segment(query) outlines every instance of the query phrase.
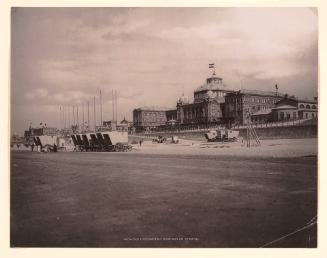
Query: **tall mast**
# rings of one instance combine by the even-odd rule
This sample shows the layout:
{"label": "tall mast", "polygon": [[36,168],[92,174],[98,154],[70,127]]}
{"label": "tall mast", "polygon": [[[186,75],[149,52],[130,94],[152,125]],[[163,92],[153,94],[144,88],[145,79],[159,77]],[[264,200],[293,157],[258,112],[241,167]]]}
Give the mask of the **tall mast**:
{"label": "tall mast", "polygon": [[116,105],[115,109],[116,113],[115,118],[116,118],[116,122],[118,125],[118,115],[117,111],[118,107],[117,100],[117,92],[115,89],[115,101]]}
{"label": "tall mast", "polygon": [[59,129],[61,129],[61,107],[60,105],[59,114]]}
{"label": "tall mast", "polygon": [[73,105],[73,124],[75,127],[75,105]]}
{"label": "tall mast", "polygon": [[94,131],[96,131],[96,116],[95,103],[95,95],[94,97]]}
{"label": "tall mast", "polygon": [[79,116],[78,107],[78,103],[77,105],[77,129],[79,132]]}
{"label": "tall mast", "polygon": [[82,129],[84,132],[85,128],[85,124],[84,120],[85,122],[84,117],[84,103],[82,103],[82,116],[83,124]]}
{"label": "tall mast", "polygon": [[64,130],[66,127],[66,123],[65,110],[65,106],[63,106],[63,116],[64,126]]}
{"label": "tall mast", "polygon": [[68,105],[68,128],[72,127],[71,126],[70,117],[70,105]]}
{"label": "tall mast", "polygon": [[102,97],[101,88],[100,91],[100,124],[101,122],[100,126],[102,126],[103,122],[102,117]]}
{"label": "tall mast", "polygon": [[112,112],[112,120],[115,121],[115,113],[114,98],[114,91],[112,88],[112,109],[113,107]]}
{"label": "tall mast", "polygon": [[90,126],[89,113],[89,100],[88,102],[88,130],[90,130]]}

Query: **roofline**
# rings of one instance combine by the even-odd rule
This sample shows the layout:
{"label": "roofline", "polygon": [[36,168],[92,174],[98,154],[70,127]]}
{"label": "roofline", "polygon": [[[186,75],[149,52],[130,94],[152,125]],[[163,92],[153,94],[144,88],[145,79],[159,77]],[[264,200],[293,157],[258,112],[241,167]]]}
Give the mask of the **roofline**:
{"label": "roofline", "polygon": [[264,113],[258,113],[260,114],[254,113],[250,115],[252,116],[257,116],[264,115],[268,115],[272,113],[272,110],[268,111],[270,112]]}
{"label": "roofline", "polygon": [[209,89],[197,90],[197,88],[194,92],[194,93],[197,92],[198,94],[198,92],[213,91],[219,91],[231,93],[237,92],[234,90],[230,90],[226,89],[228,90],[224,89],[215,89],[211,90],[213,89]]}
{"label": "roofline", "polygon": [[280,107],[276,107],[272,108],[272,110],[276,110],[291,109],[298,109],[298,107],[292,107],[294,106],[285,107],[281,106]]}
{"label": "roofline", "polygon": [[314,104],[318,104],[318,101],[302,100],[300,99],[296,100],[299,102],[309,103]]}
{"label": "roofline", "polygon": [[135,108],[137,109],[133,109],[133,111],[144,111],[159,112],[167,112],[165,111],[173,110],[173,108],[163,108],[161,109],[157,108],[159,109],[144,108]]}
{"label": "roofline", "polygon": [[244,95],[257,96],[265,96],[274,97],[283,98],[283,95],[279,94],[277,95],[272,92],[271,94],[267,94],[263,92],[262,94],[258,93],[243,92],[237,91],[233,91],[235,92],[229,92],[232,94]]}
{"label": "roofline", "polygon": [[309,100],[305,100],[294,98],[284,98],[279,101],[286,100],[297,102],[309,103],[314,104],[318,104],[318,101],[313,101],[315,100],[311,101]]}

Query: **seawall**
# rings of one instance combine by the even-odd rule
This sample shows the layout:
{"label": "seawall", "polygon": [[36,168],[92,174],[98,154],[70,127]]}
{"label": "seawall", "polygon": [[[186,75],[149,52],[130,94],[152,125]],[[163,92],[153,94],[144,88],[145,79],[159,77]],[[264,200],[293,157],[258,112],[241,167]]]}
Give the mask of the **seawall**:
{"label": "seawall", "polygon": [[[317,125],[305,125],[303,126],[293,126],[277,127],[257,128],[255,129],[260,139],[285,139],[308,138],[317,138],[318,132]],[[209,130],[204,130],[200,131],[194,131],[172,132],[158,132],[146,134],[141,134],[129,135],[129,141],[136,141],[140,139],[146,140],[147,139],[152,139],[159,135],[164,137],[169,138],[173,135],[175,135],[182,139],[199,140],[205,140],[204,134]],[[244,138],[246,137],[246,129],[236,129],[240,131],[240,136]]]}

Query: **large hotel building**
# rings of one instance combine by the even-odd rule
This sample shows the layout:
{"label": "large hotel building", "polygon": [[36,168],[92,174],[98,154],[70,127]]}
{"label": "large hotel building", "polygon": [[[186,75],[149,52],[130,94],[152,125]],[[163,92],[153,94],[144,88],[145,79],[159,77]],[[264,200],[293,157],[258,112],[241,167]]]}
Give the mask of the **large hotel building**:
{"label": "large hotel building", "polygon": [[138,130],[146,130],[168,125],[221,124],[237,124],[241,125],[250,122],[267,122],[317,117],[317,99],[312,101],[306,100],[301,100],[276,92],[253,90],[231,90],[224,87],[222,78],[214,76],[206,79],[206,83],[197,88],[194,92],[194,101],[190,102],[184,95],[177,100],[176,109],[150,108],[147,107],[134,109],[133,114],[133,125]]}

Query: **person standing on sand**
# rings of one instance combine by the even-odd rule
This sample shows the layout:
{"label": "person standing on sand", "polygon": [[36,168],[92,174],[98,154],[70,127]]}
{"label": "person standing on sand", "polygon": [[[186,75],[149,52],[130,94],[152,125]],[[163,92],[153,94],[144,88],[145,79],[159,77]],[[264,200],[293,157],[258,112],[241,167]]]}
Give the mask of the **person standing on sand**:
{"label": "person standing on sand", "polygon": [[139,146],[141,147],[142,143],[142,138],[139,142]]}

